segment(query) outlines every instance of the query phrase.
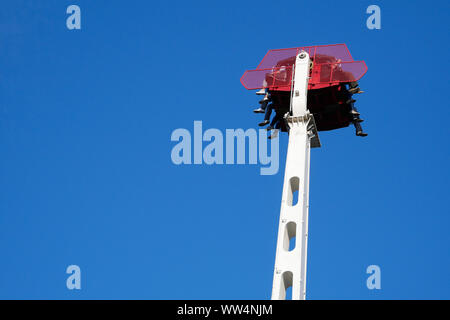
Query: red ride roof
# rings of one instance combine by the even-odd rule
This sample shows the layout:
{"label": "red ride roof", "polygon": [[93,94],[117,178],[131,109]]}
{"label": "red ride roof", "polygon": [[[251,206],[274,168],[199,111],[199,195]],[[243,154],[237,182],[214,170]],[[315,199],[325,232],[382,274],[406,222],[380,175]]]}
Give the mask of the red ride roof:
{"label": "red ride roof", "polygon": [[359,80],[367,71],[367,67],[364,61],[354,61],[346,45],[344,44],[336,44],[332,45],[312,46],[283,49],[277,49],[269,50],[263,59],[255,70],[247,70],[240,79],[244,87],[248,90],[266,88],[270,90],[291,91],[292,68],[295,62],[295,58],[299,52],[304,51],[308,53],[313,62],[313,68],[309,82],[308,89],[316,89]]}

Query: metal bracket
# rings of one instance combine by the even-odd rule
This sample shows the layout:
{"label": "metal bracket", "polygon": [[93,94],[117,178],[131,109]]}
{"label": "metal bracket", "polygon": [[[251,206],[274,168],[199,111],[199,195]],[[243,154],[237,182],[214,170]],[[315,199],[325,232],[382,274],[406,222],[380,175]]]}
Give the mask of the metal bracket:
{"label": "metal bracket", "polygon": [[309,138],[310,138],[311,148],[320,148],[321,144],[317,128],[314,117],[311,113],[308,112],[307,114],[300,116],[292,116],[288,113],[285,114],[284,118],[289,128],[291,128],[293,124],[302,122],[303,123],[307,123],[307,127]]}

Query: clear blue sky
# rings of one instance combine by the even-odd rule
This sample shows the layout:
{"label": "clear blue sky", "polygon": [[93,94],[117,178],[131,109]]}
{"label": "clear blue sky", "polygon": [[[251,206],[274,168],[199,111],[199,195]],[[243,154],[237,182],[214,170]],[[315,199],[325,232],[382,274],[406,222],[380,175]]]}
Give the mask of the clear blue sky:
{"label": "clear blue sky", "polygon": [[[450,1],[170,1],[43,0],[37,1],[13,0],[0,3],[0,298],[63,299],[265,299],[270,298],[287,137],[281,137],[281,170],[274,176],[260,176],[259,165],[175,166],[171,161],[171,132],[178,127],[192,130],[194,120],[202,120],[204,128],[256,128],[260,117],[251,112],[258,98],[241,86],[239,79],[244,70],[255,68],[268,49],[321,44],[346,43],[355,59],[365,60],[370,70],[359,83],[366,92],[357,102],[368,138],[355,138],[353,128],[321,133],[323,148],[312,150],[307,290],[308,299],[385,299],[450,298],[449,169],[448,41]],[[82,31],[69,31],[66,27],[66,7],[72,3],[82,7]],[[82,291],[69,291],[66,287],[66,266],[78,264],[82,271]],[[381,6],[382,30],[367,30],[365,9],[372,3]],[[365,268],[372,264],[381,266],[381,291],[367,290]]]}

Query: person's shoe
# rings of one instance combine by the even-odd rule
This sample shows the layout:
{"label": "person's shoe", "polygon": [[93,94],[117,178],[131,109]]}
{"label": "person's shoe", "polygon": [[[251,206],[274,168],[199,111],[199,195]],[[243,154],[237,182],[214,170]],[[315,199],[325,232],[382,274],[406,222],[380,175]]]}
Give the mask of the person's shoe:
{"label": "person's shoe", "polygon": [[360,123],[364,122],[364,120],[359,118],[356,118],[356,117],[351,120],[358,123]]}
{"label": "person's shoe", "polygon": [[360,113],[359,112],[355,110],[351,110],[350,114],[351,113],[353,115],[360,116]]}
{"label": "person's shoe", "polygon": [[269,125],[266,129],[268,131],[275,129],[273,127]]}
{"label": "person's shoe", "polygon": [[268,139],[274,139],[278,137],[278,130],[274,130],[274,133],[273,131],[272,135],[269,136]]}
{"label": "person's shoe", "polygon": [[369,134],[363,132],[362,130],[358,131],[356,133],[357,136],[365,137]]}
{"label": "person's shoe", "polygon": [[254,113],[265,113],[265,110],[260,107],[258,108],[253,110]]}
{"label": "person's shoe", "polygon": [[269,124],[270,121],[268,120],[264,120],[257,125],[261,126],[265,126],[265,125]]}
{"label": "person's shoe", "polygon": [[357,86],[358,87],[353,87],[349,89],[348,88],[348,92],[352,94],[359,93],[360,93],[361,89]]}
{"label": "person's shoe", "polygon": [[255,93],[257,94],[255,95],[265,95],[266,94],[266,90],[265,89],[261,89]]}

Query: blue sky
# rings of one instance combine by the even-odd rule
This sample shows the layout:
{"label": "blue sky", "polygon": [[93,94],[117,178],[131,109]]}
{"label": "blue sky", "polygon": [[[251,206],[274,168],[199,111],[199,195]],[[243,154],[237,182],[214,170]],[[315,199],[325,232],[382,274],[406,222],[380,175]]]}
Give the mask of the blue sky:
{"label": "blue sky", "polygon": [[[357,97],[368,138],[355,138],[353,128],[321,133],[322,148],[311,151],[311,175],[307,291],[308,299],[449,299],[450,275],[450,221],[448,201],[449,159],[448,101],[449,1],[435,1],[429,6],[420,1],[186,1],[156,2],[152,1],[16,0],[1,2],[0,25],[0,299],[270,299],[287,138],[281,137],[281,169],[276,176],[260,176],[260,165],[174,165],[171,160],[171,132],[178,128],[193,129],[193,120],[203,120],[203,128],[256,128],[260,118],[251,112],[258,99],[238,82],[244,70],[255,68],[268,49],[346,42],[354,58],[366,61],[369,71],[359,83],[366,93]],[[73,3],[81,7],[83,29],[71,31],[66,28],[66,8]],[[66,287],[66,267],[72,264],[81,266],[82,290],[69,291]],[[381,7],[382,30],[367,30],[365,9],[373,3]],[[381,267],[381,290],[367,290],[365,269],[372,263]]]}

